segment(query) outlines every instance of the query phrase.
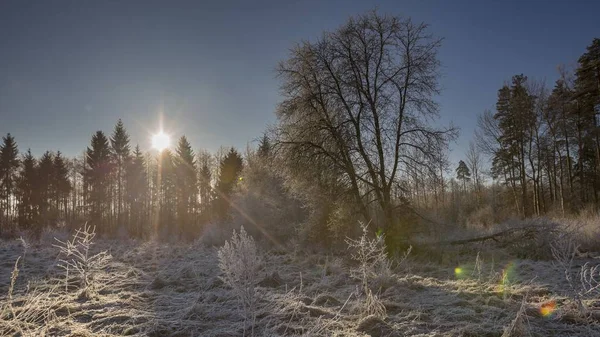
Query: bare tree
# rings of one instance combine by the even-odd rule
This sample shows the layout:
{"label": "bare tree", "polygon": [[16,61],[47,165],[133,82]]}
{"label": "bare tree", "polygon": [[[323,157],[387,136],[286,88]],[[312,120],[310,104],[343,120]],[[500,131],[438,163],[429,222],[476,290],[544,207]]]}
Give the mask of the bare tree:
{"label": "bare tree", "polygon": [[469,147],[466,154],[466,163],[469,168],[471,172],[472,179],[474,191],[478,204],[480,200],[481,187],[482,181],[482,160],[480,151],[478,147],[473,142],[469,142]]}
{"label": "bare tree", "polygon": [[486,110],[478,116],[477,123],[477,128],[475,132],[475,138],[478,149],[487,156],[493,156],[500,147],[500,139],[502,134],[498,125],[498,121],[494,117],[493,111]]}
{"label": "bare tree", "polygon": [[[437,117],[438,107],[433,98],[438,92],[438,67],[437,50],[442,42],[428,32],[426,23],[415,24],[409,19],[380,15],[374,11],[349,20],[344,26],[333,32],[326,33],[317,42],[303,42],[293,49],[288,60],[281,63],[278,70],[283,82],[281,88],[285,98],[278,108],[277,146],[295,170],[306,172],[309,168],[332,181],[357,203],[364,218],[373,219],[373,211],[383,213],[384,220],[380,225],[387,229],[396,224],[395,209],[401,202],[392,198],[398,179],[412,169],[435,170],[440,151],[457,133],[456,128],[433,128],[430,122]],[[413,151],[418,152],[424,160],[415,158]],[[371,205],[377,205],[376,211]]]}

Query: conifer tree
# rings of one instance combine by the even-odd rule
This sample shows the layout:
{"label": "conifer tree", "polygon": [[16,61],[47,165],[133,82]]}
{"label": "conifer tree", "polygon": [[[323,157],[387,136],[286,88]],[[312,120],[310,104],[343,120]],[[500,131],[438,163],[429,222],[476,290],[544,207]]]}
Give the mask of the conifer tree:
{"label": "conifer tree", "polygon": [[140,237],[143,235],[143,227],[147,219],[145,211],[146,211],[148,194],[148,182],[145,159],[138,145],[137,145],[134,150],[132,158],[127,167],[126,172],[126,202],[129,206],[130,210],[129,211],[130,216],[128,222],[130,235]]}
{"label": "conifer tree", "polygon": [[92,136],[91,147],[87,147],[86,156],[85,176],[86,186],[89,194],[88,199],[88,205],[90,209],[90,213],[89,222],[94,225],[97,225],[99,232],[106,233],[111,231],[101,225],[106,225],[106,216],[109,209],[109,188],[111,169],[111,155],[109,145],[109,141],[102,131],[98,131]]}
{"label": "conifer tree", "polygon": [[68,197],[72,188],[71,183],[69,180],[69,170],[66,161],[59,150],[54,157],[53,164],[53,182],[54,202],[59,219],[61,215],[61,207],[62,209],[62,215],[64,220],[66,220],[68,208],[67,205]]}
{"label": "conifer tree", "polygon": [[592,197],[597,206],[600,202],[600,90],[600,39],[595,38],[587,48],[585,53],[579,58],[575,81],[576,120],[576,130],[578,141],[578,178],[580,182],[582,203],[588,202]]}
{"label": "conifer tree", "polygon": [[567,79],[561,78],[556,83],[548,100],[548,108],[544,117],[548,127],[549,135],[552,139],[552,157],[556,157],[549,166],[548,169],[552,172],[550,181],[553,182],[555,193],[559,195],[563,212],[565,207],[565,201],[572,204],[573,192],[574,187],[573,180],[573,157],[572,146],[576,141],[573,135],[575,135],[574,113],[573,92],[566,80]]}
{"label": "conifer tree", "polygon": [[267,134],[265,132],[260,140],[257,152],[260,157],[265,158],[269,157],[272,148],[270,140]]}
{"label": "conifer tree", "polygon": [[21,229],[33,229],[39,233],[39,228],[36,228],[38,217],[38,203],[37,198],[39,197],[38,184],[37,162],[30,149],[29,149],[23,157],[21,161],[22,165],[19,174],[17,186],[18,203],[18,224]]}
{"label": "conifer tree", "polygon": [[176,232],[175,221],[177,199],[176,188],[176,176],[174,168],[174,160],[172,152],[166,148],[159,155],[159,162],[155,184],[159,190],[158,203],[160,211],[159,214],[160,233],[164,238],[169,237]]}
{"label": "conifer tree", "polygon": [[219,177],[216,189],[217,189],[216,205],[215,210],[219,220],[226,220],[230,206],[230,199],[234,188],[239,180],[243,167],[243,160],[239,153],[232,147],[220,163],[220,168]]}
{"label": "conifer tree", "polygon": [[526,162],[527,146],[531,136],[530,131],[536,119],[534,112],[533,98],[529,93],[526,86],[527,77],[521,74],[513,76],[512,83],[510,87],[506,85],[501,88],[498,93],[497,112],[493,117],[498,121],[498,125],[501,132],[500,141],[501,147],[496,153],[494,159],[494,163],[496,167],[495,172],[501,172],[508,177],[514,189],[517,180],[521,190],[521,201],[522,213],[525,217],[529,214],[527,188]]}
{"label": "conifer tree", "polygon": [[177,211],[177,218],[180,234],[187,234],[188,237],[194,233],[193,224],[197,201],[198,191],[195,155],[186,137],[183,136],[179,139],[174,160],[174,168],[176,175]]}
{"label": "conifer tree", "polygon": [[460,160],[458,166],[456,170],[457,179],[463,182],[463,190],[466,191],[466,183],[470,180],[471,174],[469,169],[465,162],[462,160]]}
{"label": "conifer tree", "polygon": [[47,224],[52,221],[52,214],[50,207],[52,206],[53,188],[54,167],[53,162],[53,156],[50,151],[46,151],[42,156],[39,161],[38,175],[39,181],[38,191],[39,195],[39,199],[40,221],[42,222],[42,226]]}
{"label": "conifer tree", "polygon": [[199,167],[198,178],[198,182],[199,188],[198,188],[200,203],[200,214],[201,222],[203,223],[207,222],[210,218],[210,214],[212,198],[212,188],[211,181],[212,177],[211,168],[211,161],[212,157],[210,153],[205,151],[199,153],[198,158]]}
{"label": "conifer tree", "polygon": [[121,119],[119,119],[115,127],[110,140],[111,146],[112,161],[115,167],[115,177],[117,188],[117,198],[116,202],[117,220],[117,226],[122,226],[123,216],[123,200],[125,181],[125,169],[130,160],[130,142],[129,137]]}
{"label": "conifer tree", "polygon": [[[10,219],[12,206],[11,201],[11,196],[14,192],[14,187],[16,178],[16,174],[19,166],[18,151],[16,142],[13,136],[9,132],[3,139],[3,143],[0,147],[0,187],[3,203],[3,210],[4,222],[7,226],[10,222]],[[0,219],[0,233],[3,229],[2,222]]]}

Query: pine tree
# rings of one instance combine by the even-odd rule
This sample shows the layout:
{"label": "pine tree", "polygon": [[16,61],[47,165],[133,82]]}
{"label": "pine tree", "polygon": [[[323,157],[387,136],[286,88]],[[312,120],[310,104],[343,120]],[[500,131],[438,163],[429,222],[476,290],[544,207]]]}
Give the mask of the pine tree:
{"label": "pine tree", "polygon": [[575,87],[577,98],[581,100],[582,108],[592,114],[596,112],[600,113],[599,109],[600,101],[600,39],[596,37],[587,48],[586,52],[578,59],[578,67],[576,71]]}
{"label": "pine tree", "polygon": [[515,192],[516,186],[515,182],[518,181],[521,189],[521,202],[522,212],[524,216],[528,216],[529,212],[528,203],[527,180],[525,161],[527,152],[527,146],[531,136],[531,129],[536,120],[536,116],[534,110],[533,98],[529,93],[526,86],[527,77],[521,74],[513,76],[512,83],[510,87],[506,85],[501,88],[498,93],[497,112],[493,117],[498,121],[498,125],[501,131],[500,141],[501,147],[495,154],[494,162],[496,165],[495,171],[503,174],[511,185]]}
{"label": "pine tree", "polygon": [[134,149],[132,160],[129,163],[126,169],[126,203],[130,206],[129,231],[130,235],[138,237],[142,237],[144,230],[143,226],[146,225],[147,217],[145,216],[146,212],[148,193],[148,182],[145,159],[138,145]]}
{"label": "pine tree", "polygon": [[465,162],[462,160],[460,160],[458,166],[456,170],[457,179],[463,182],[463,189],[466,193],[466,183],[470,180],[471,174],[469,169]]}
{"label": "pine tree", "polygon": [[243,160],[239,153],[232,147],[220,163],[220,168],[219,177],[216,189],[217,189],[216,205],[215,210],[219,220],[224,221],[227,217],[230,206],[230,199],[235,186],[240,178],[240,174],[243,168]]}
{"label": "pine tree", "polygon": [[198,191],[195,156],[190,144],[184,135],[179,140],[174,161],[174,169],[176,173],[177,212],[177,218],[180,234],[184,234],[188,237],[192,236],[195,231],[193,227],[194,217],[197,201]]}
{"label": "pine tree", "polygon": [[573,193],[573,153],[571,148],[576,141],[575,137],[572,136],[576,134],[575,117],[575,104],[573,104],[573,92],[565,80],[561,78],[556,83],[548,100],[548,109],[545,117],[549,132],[549,136],[553,139],[552,146],[553,154],[559,160],[553,160],[551,167],[556,194],[560,194],[561,206],[564,213],[565,201],[573,203],[575,195]]}
{"label": "pine tree", "polygon": [[123,226],[123,200],[125,181],[125,169],[130,160],[130,143],[129,136],[126,131],[121,119],[120,118],[115,126],[111,139],[112,159],[114,164],[116,177],[115,178],[117,186],[117,198],[116,202],[117,206],[117,226]]}
{"label": "pine tree", "polygon": [[575,81],[575,95],[577,120],[576,124],[578,143],[578,177],[580,182],[582,203],[587,201],[591,193],[597,206],[600,202],[599,194],[600,190],[600,39],[596,38],[592,42],[587,48],[586,52],[579,58]]}
{"label": "pine tree", "polygon": [[18,224],[21,229],[34,229],[35,232],[39,233],[40,228],[36,228],[38,224],[38,203],[37,198],[39,197],[38,184],[37,162],[30,149],[29,149],[23,157],[21,161],[22,165],[19,174],[17,186],[18,204]]}
{"label": "pine tree", "polygon": [[89,195],[88,200],[90,211],[90,216],[89,220],[90,224],[98,226],[99,232],[107,233],[111,231],[101,225],[106,225],[106,218],[109,208],[109,192],[110,175],[112,170],[111,163],[111,155],[109,145],[109,141],[102,131],[98,131],[92,136],[91,147],[87,147],[86,156],[86,164],[84,177]]}
{"label": "pine tree", "polygon": [[[15,140],[9,132],[3,139],[3,143],[0,147],[0,188],[2,192],[3,207],[4,222],[7,226],[10,222],[10,217],[12,212],[11,197],[14,192],[14,187],[16,178],[16,174],[19,166],[18,151],[17,145]],[[3,229],[2,224],[2,220],[0,220],[0,233]]]}

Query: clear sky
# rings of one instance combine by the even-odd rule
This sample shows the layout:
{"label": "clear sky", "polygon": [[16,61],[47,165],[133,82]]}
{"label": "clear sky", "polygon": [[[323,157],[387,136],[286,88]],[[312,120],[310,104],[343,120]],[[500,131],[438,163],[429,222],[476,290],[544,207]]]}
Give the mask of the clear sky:
{"label": "clear sky", "polygon": [[118,118],[122,118],[135,143],[148,150],[151,132],[157,129],[160,111],[164,114],[165,129],[177,136],[185,134],[195,149],[215,150],[221,145],[244,148],[247,143],[257,139],[268,124],[275,121],[274,110],[280,98],[275,70],[277,63],[288,55],[289,48],[302,39],[315,40],[325,30],[332,30],[344,23],[349,16],[375,8],[386,13],[411,17],[430,24],[433,34],[445,38],[439,57],[443,65],[441,83],[443,92],[440,98],[442,122],[452,122],[461,128],[461,137],[453,147],[451,158],[455,161],[463,156],[464,148],[472,138],[477,113],[494,107],[498,88],[514,74],[523,73],[533,78],[544,79],[552,86],[558,64],[573,65],[594,37],[600,37],[600,1],[407,1],[331,1],[327,0],[271,1],[120,1],[0,0],[0,134],[13,133],[22,151],[30,147],[37,156],[45,150],[60,150],[69,155],[82,153],[96,129],[109,134]]}

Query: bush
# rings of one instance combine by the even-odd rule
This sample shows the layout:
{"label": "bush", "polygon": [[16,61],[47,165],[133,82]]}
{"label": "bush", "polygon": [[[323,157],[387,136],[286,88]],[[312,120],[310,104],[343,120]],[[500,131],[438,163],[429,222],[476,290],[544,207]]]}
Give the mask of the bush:
{"label": "bush", "polygon": [[373,293],[371,288],[373,284],[381,285],[383,283],[381,278],[393,279],[394,275],[391,271],[391,264],[387,256],[385,244],[385,239],[383,234],[379,235],[372,239],[369,238],[367,225],[360,223],[363,235],[358,239],[353,239],[347,238],[348,249],[352,250],[351,256],[359,265],[350,269],[350,275],[361,282],[361,289],[359,289],[359,296],[362,295],[363,299],[361,303],[361,313],[364,317],[372,315],[385,319],[386,315],[385,307],[382,303],[378,296]]}
{"label": "bush", "polygon": [[70,241],[63,241],[56,239],[59,244],[54,246],[58,248],[63,257],[59,261],[58,266],[66,271],[65,280],[65,288],[68,289],[69,278],[71,274],[75,276],[79,283],[79,287],[83,290],[81,294],[82,298],[88,298],[90,291],[94,291],[94,276],[106,266],[112,257],[105,250],[93,255],[90,251],[94,239],[96,235],[95,228],[84,225],[84,227],[77,230]]}
{"label": "bush", "polygon": [[253,238],[247,234],[242,226],[238,234],[234,229],[231,240],[226,242],[218,251],[219,267],[222,273],[221,278],[225,284],[231,287],[236,296],[239,300],[243,311],[244,319],[244,328],[246,328],[246,323],[251,318],[254,322],[256,309],[256,302],[255,289],[260,280],[260,271],[263,269],[264,261],[258,250],[255,242]]}
{"label": "bush", "polygon": [[377,235],[374,239],[369,239],[368,228],[366,225],[361,223],[362,235],[359,239],[355,239],[347,238],[348,249],[351,250],[351,258],[358,263],[358,266],[350,270],[351,277],[359,280],[365,289],[369,287],[369,282],[375,278],[383,272],[388,273],[390,269],[386,251],[384,235]]}

